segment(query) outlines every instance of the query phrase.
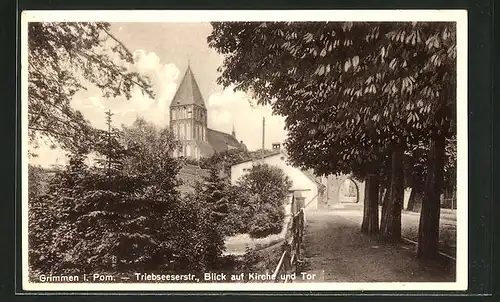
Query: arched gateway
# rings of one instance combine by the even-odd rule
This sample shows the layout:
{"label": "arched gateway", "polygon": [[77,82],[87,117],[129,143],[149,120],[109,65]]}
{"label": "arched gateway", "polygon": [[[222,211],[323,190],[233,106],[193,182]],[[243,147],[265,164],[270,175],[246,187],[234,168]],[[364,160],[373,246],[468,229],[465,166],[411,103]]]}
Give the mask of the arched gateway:
{"label": "arched gateway", "polygon": [[351,175],[331,175],[326,178],[326,196],[322,200],[320,207],[325,208],[334,207],[335,205],[346,204],[362,204],[364,197],[364,190],[365,184],[364,182],[360,182],[351,177]]}

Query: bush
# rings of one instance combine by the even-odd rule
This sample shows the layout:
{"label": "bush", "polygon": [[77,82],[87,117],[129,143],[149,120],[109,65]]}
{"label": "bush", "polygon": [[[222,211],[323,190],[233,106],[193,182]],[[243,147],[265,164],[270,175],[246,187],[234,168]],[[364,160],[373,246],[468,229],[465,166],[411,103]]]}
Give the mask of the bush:
{"label": "bush", "polygon": [[284,210],[268,204],[264,204],[260,209],[254,216],[250,221],[248,232],[252,238],[262,238],[272,234],[276,234],[281,232],[283,227],[284,219]]}
{"label": "bush", "polygon": [[260,238],[281,232],[284,221],[284,203],[292,184],[289,179],[280,168],[264,164],[253,166],[249,172],[240,178],[235,189],[241,198],[236,197],[237,202],[235,202],[237,212],[244,223],[245,232],[254,238]]}
{"label": "bush", "polygon": [[253,214],[252,201],[255,197],[247,192],[242,190],[239,186],[227,186],[225,192],[226,195],[229,202],[228,207],[228,212],[223,222],[224,229],[224,233],[226,236],[230,236],[244,233],[248,233],[249,224],[251,220]]}

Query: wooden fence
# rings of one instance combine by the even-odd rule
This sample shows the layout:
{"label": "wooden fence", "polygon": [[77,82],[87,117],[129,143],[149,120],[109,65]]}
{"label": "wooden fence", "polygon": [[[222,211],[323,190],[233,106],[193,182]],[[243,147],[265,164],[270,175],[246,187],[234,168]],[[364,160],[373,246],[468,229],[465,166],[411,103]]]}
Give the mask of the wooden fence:
{"label": "wooden fence", "polygon": [[[291,221],[290,234],[289,238],[286,238],[284,244],[284,250],[276,267],[272,276],[275,282],[290,282],[290,280],[286,278],[279,278],[279,276],[285,274],[298,273],[298,265],[301,261],[301,251],[305,222],[305,214],[304,207],[302,207],[298,210],[291,213],[292,217]],[[295,198],[292,201],[292,209],[294,204]]]}

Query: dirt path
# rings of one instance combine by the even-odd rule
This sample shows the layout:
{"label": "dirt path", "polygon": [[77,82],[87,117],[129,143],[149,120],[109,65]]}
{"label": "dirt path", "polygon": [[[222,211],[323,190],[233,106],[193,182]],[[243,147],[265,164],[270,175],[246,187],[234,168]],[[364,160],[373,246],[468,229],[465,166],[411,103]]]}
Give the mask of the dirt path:
{"label": "dirt path", "polygon": [[[456,257],[456,216],[452,216],[447,213],[442,213],[440,219],[440,231],[439,235],[440,243],[440,251],[453,257]],[[402,213],[402,236],[417,242],[418,237],[419,217],[419,213],[404,211]],[[340,208],[343,210],[337,212],[337,214],[355,221],[360,225],[363,218],[363,207],[358,205],[353,205]],[[379,221],[381,218],[380,211],[379,213]],[[339,210],[338,208],[333,210]]]}
{"label": "dirt path", "polygon": [[426,261],[415,259],[414,247],[410,245],[386,243],[360,233],[358,222],[342,215],[343,209],[337,209],[327,212],[307,212],[307,225],[304,240],[305,271],[317,274],[322,280],[317,281],[336,282],[455,282],[455,266],[454,262],[438,261]]}

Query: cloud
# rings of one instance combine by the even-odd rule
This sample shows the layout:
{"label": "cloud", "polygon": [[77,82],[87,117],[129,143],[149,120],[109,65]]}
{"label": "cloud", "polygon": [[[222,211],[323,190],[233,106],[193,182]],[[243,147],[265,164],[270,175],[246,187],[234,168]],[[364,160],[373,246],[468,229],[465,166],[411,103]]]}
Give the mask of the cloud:
{"label": "cloud", "polygon": [[160,64],[160,59],[157,55],[156,53],[152,52],[146,53],[144,50],[140,49],[141,50],[137,50],[133,53],[134,63],[135,61],[135,66],[140,73],[148,73],[156,71]]}
{"label": "cloud", "polygon": [[123,95],[115,98],[103,98],[100,91],[94,88],[85,94],[77,94],[73,103],[74,109],[81,111],[84,116],[96,127],[101,128],[105,128],[105,111],[110,110],[114,113],[113,124],[116,126],[125,125],[129,125],[134,122],[137,117],[140,116],[151,122],[161,126],[168,125],[169,115],[168,104],[175,92],[177,87],[175,82],[179,75],[179,69],[172,63],[162,64],[157,54],[153,52],[147,52],[143,50],[136,50],[133,54],[135,64],[128,66],[129,70],[138,72],[142,75],[149,77],[155,94],[155,99],[151,99],[150,97],[143,93],[139,87],[133,87],[131,93],[131,97],[128,101]]}
{"label": "cloud", "polygon": [[234,124],[237,139],[243,141],[251,151],[262,147],[262,119],[265,118],[265,148],[271,148],[272,143],[277,142],[282,143],[286,137],[286,132],[284,129],[284,117],[273,115],[271,107],[265,106],[258,106],[256,101],[247,94],[240,91],[234,92],[230,87],[221,92],[212,94],[208,100],[208,127],[218,130],[230,133]]}

